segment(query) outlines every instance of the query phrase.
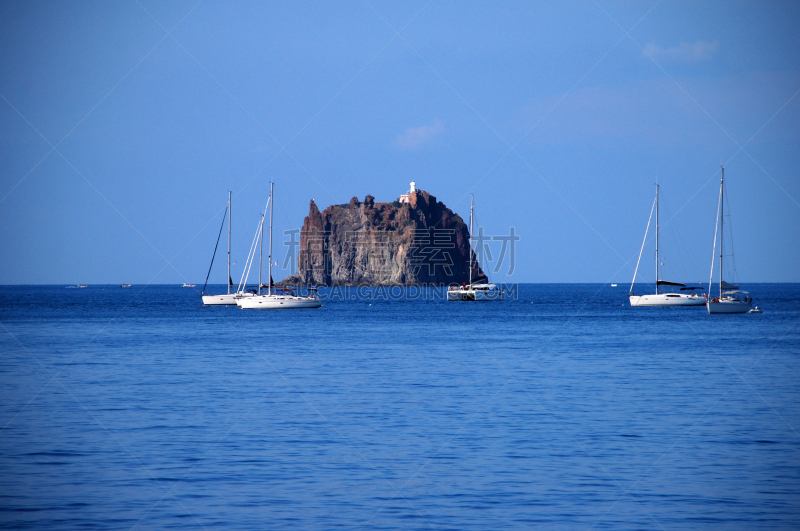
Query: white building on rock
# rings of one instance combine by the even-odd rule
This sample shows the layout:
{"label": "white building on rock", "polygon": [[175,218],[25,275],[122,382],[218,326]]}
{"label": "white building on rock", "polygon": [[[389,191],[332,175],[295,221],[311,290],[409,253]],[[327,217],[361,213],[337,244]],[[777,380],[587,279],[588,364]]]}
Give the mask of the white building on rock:
{"label": "white building on rock", "polygon": [[401,203],[409,203],[410,201],[410,194],[416,192],[416,184],[413,180],[410,184],[410,189],[407,193],[400,196],[398,200]]}

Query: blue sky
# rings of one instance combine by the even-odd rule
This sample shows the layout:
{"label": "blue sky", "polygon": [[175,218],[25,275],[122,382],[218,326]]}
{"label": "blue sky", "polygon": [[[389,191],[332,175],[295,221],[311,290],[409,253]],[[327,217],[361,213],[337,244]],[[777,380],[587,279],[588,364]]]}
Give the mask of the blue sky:
{"label": "blue sky", "polygon": [[[800,3],[679,2],[467,3],[438,0],[397,2],[140,2],[5,2],[0,5],[0,169],[0,283],[203,283],[229,189],[234,192],[234,280],[240,273],[272,179],[276,184],[276,234],[301,225],[312,197],[322,207],[372,193],[380,202],[394,200],[412,180],[467,219],[470,193],[475,193],[477,219],[488,234],[506,234],[512,225],[520,236],[513,275],[504,267],[492,280],[527,282],[628,282],[632,275],[658,180],[662,193],[662,251],[665,279],[708,282],[721,162],[725,164],[739,282],[800,282],[800,178]],[[652,243],[647,243],[640,276],[652,279]],[[224,282],[223,266],[212,272],[212,281]]]}

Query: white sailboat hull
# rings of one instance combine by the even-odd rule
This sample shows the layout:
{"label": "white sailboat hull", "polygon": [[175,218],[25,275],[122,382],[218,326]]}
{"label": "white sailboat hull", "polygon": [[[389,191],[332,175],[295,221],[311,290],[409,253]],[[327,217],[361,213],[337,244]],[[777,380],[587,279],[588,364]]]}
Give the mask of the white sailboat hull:
{"label": "white sailboat hull", "polygon": [[705,306],[707,299],[702,295],[692,295],[669,293],[663,294],[656,294],[636,296],[637,295],[630,295],[629,298],[631,306]]}
{"label": "white sailboat hull", "polygon": [[468,290],[460,290],[451,290],[447,292],[447,301],[475,301],[475,292]]}
{"label": "white sailboat hull", "polygon": [[235,304],[240,307],[241,307],[242,303],[243,300],[249,298],[257,296],[255,293],[245,292],[243,293],[237,293],[234,298],[235,298]]}
{"label": "white sailboat hull", "polygon": [[257,296],[240,299],[238,305],[243,309],[291,309],[318,308],[322,306],[321,301],[315,297],[299,297],[288,295],[255,295]]}
{"label": "white sailboat hull", "polygon": [[223,294],[221,295],[213,295],[203,296],[202,299],[204,305],[236,305],[236,294]]}

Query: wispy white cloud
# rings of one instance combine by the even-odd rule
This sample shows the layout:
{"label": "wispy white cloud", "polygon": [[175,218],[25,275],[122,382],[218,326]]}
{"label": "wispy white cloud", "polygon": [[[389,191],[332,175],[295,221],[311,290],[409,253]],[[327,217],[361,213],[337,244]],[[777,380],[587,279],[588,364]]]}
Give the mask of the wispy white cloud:
{"label": "wispy white cloud", "polygon": [[669,48],[663,48],[653,43],[648,44],[643,51],[643,56],[647,57],[651,57],[655,60],[667,60],[687,62],[696,62],[709,60],[715,55],[719,48],[719,44],[716,40],[709,42],[700,40],[694,43],[689,43],[683,42],[676,46]]}
{"label": "wispy white cloud", "polygon": [[402,150],[411,151],[417,150],[437,137],[442,134],[445,130],[440,120],[436,119],[431,125],[425,125],[418,127],[409,128],[402,134],[397,136],[395,140],[395,146]]}

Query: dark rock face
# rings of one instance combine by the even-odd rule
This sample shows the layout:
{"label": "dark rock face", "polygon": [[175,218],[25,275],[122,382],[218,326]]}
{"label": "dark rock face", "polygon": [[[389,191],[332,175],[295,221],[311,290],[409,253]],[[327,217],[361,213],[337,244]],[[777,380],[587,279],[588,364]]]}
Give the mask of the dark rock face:
{"label": "dark rock face", "polygon": [[[330,206],[321,213],[312,199],[301,233],[297,274],[286,278],[279,285],[351,286],[356,285],[388,286],[393,285],[445,285],[469,282],[470,245],[468,227],[460,217],[425,191],[416,191],[409,194],[409,203],[377,203],[370,194],[361,202],[355,197],[347,204]],[[472,268],[473,281],[484,276],[473,255]]]}

